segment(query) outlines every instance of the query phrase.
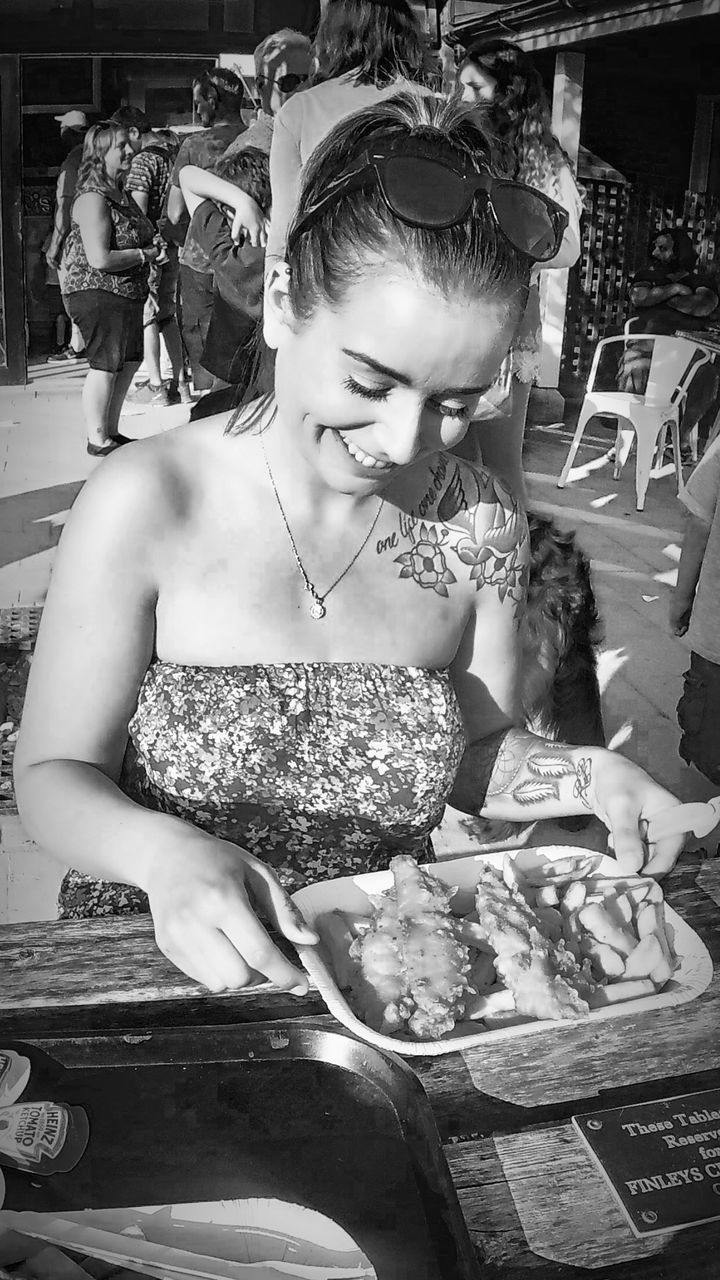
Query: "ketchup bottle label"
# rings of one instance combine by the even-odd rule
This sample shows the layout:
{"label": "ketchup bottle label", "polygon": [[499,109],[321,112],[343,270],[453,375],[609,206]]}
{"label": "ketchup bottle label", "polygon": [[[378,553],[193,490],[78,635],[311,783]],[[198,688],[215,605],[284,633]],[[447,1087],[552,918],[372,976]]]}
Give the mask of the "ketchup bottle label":
{"label": "ketchup bottle label", "polygon": [[44,1101],[20,1104],[0,1109],[0,1164],[45,1174],[67,1171],[77,1164],[87,1145],[89,1129],[86,1113],[80,1108]]}

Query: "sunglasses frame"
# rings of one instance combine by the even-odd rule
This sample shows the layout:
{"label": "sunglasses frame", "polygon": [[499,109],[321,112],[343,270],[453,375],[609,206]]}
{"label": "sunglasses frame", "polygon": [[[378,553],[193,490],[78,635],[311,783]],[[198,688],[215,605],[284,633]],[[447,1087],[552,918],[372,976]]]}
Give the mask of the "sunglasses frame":
{"label": "sunglasses frame", "polygon": [[[360,157],[356,168],[332,182],[321,199],[304,211],[289,236],[288,249],[292,248],[299,238],[326,208],[335,202],[340,195],[363,189],[372,181],[377,186],[387,207],[401,221],[411,226],[437,230],[444,230],[456,225],[466,217],[478,195],[482,194],[498,230],[517,252],[535,262],[547,262],[557,255],[569,220],[567,211],[542,192],[526,184],[494,177],[487,171],[480,172],[474,169],[466,158],[458,154],[455,163],[430,155],[422,149],[382,151],[369,149]],[[443,221],[431,222],[398,209],[388,195],[386,184],[386,169],[395,159],[409,159],[435,164],[462,178],[466,188],[462,207]],[[545,206],[555,238],[552,251],[540,258],[521,248],[509,237],[502,224],[492,199],[493,190],[502,188],[527,193]]]}
{"label": "sunglasses frame", "polygon": [[[296,73],[287,72],[278,78],[261,75],[256,77],[255,82],[256,87],[267,84],[273,84],[283,93],[291,93],[310,78],[309,74],[303,75]],[[281,82],[290,76],[298,82],[291,89],[286,89],[282,87]]]}

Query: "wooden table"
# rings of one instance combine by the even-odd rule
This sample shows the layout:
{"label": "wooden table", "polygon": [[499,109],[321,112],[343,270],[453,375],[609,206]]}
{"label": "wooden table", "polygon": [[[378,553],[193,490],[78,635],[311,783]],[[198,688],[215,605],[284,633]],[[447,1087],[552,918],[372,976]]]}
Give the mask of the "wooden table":
{"label": "wooden table", "polygon": [[[715,1280],[720,1270],[720,1221],[636,1241],[570,1122],[572,1113],[645,1101],[720,1086],[720,863],[686,853],[664,886],[669,903],[699,934],[714,960],[714,977],[708,989],[691,1003],[599,1022],[565,1024],[502,1044],[425,1060],[410,1059],[430,1099],[463,1211],[489,1280],[556,1280],[585,1275],[614,1280]],[[244,993],[211,997],[173,968],[155,948],[150,919],[136,917],[0,927],[0,1031],[5,1039],[25,1038],[62,1057],[64,1043],[75,1057],[93,1034],[197,1025],[213,1026],[215,1038],[230,1035],[228,1023],[298,1018],[310,1025],[335,1026],[315,992],[300,1000],[267,987]]]}

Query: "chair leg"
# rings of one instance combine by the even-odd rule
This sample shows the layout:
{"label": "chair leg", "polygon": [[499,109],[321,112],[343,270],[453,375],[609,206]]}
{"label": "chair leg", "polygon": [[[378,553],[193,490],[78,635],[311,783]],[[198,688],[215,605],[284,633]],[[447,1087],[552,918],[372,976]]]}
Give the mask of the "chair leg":
{"label": "chair leg", "polygon": [[679,415],[670,421],[670,423],[677,490],[678,494],[683,486],[683,479],[680,436],[679,425]]}
{"label": "chair leg", "polygon": [[586,425],[595,413],[594,408],[583,403],[572,442],[557,485],[558,488],[564,488],[573,465]]}
{"label": "chair leg", "polygon": [[637,451],[636,456],[636,510],[640,511],[644,510],[645,499],[650,477],[653,457],[658,437],[662,429],[661,427],[656,435],[646,431],[636,432]]}
{"label": "chair leg", "polygon": [[633,442],[635,435],[633,428],[629,425],[623,426],[623,420],[619,418],[615,450],[615,465],[613,473],[613,479],[618,480],[631,452]]}
{"label": "chair leg", "polygon": [[668,432],[671,424],[669,420],[663,423],[657,443],[653,458],[653,464],[651,470],[651,477],[657,477],[662,471],[665,451],[667,446]]}
{"label": "chair leg", "polygon": [[691,456],[693,464],[696,464],[698,460],[698,442],[699,430],[697,422],[691,431],[689,437],[691,449]]}

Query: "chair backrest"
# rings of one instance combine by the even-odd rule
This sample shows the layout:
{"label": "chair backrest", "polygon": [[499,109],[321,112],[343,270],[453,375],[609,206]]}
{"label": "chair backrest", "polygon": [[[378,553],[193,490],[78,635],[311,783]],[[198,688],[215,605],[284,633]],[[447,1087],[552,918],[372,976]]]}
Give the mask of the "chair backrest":
{"label": "chair backrest", "polygon": [[675,403],[685,392],[697,368],[707,361],[707,355],[689,340],[672,335],[651,335],[654,344],[645,396],[646,402]]}
{"label": "chair backrest", "polygon": [[601,340],[596,350],[587,387],[588,391],[593,390],[600,360],[604,352],[614,345],[619,346],[618,355],[635,352],[638,357],[647,359],[647,380],[642,391],[633,392],[634,396],[640,393],[647,404],[664,404],[675,403],[683,397],[697,369],[708,360],[707,354],[690,340],[673,335],[664,335],[649,333],[626,334]]}

